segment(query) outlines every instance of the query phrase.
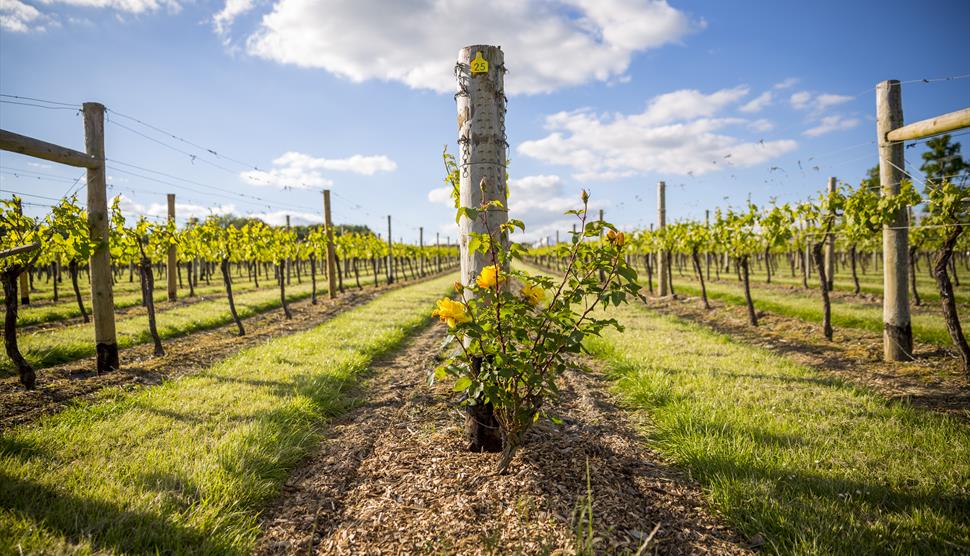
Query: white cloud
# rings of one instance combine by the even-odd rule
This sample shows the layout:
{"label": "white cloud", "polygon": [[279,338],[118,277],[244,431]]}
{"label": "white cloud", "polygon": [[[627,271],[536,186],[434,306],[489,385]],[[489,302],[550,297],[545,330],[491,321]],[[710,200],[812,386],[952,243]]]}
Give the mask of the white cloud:
{"label": "white cloud", "polygon": [[[459,48],[473,42],[502,45],[509,70],[506,89],[509,93],[539,93],[593,81],[608,82],[623,78],[635,53],[677,42],[704,23],[692,23],[685,14],[661,0],[498,0],[484,4],[474,0],[453,0],[446,2],[339,2],[335,0],[278,0],[245,41],[249,54],[281,63],[325,70],[355,82],[373,79],[401,82],[412,88],[449,92],[456,88],[452,70]],[[222,11],[230,15],[234,11],[228,4]]]}
{"label": "white cloud", "polygon": [[748,125],[749,128],[755,131],[762,132],[766,132],[774,129],[774,124],[770,120],[764,119],[760,119],[750,122]]}
{"label": "white cloud", "polygon": [[49,18],[34,7],[18,0],[0,0],[0,29],[17,33],[25,33],[33,31],[44,31]]}
{"label": "white cloud", "polygon": [[93,8],[108,9],[133,14],[140,14],[150,12],[155,12],[165,8],[170,13],[178,13],[181,9],[181,4],[176,0],[41,0],[45,5],[62,4],[85,8]]}
{"label": "white cloud", "polygon": [[809,106],[810,101],[811,103],[812,96],[810,92],[804,91],[793,93],[790,97],[790,102],[793,108],[798,109],[803,109]]}
{"label": "white cloud", "polygon": [[819,94],[815,100],[816,108],[818,111],[822,111],[830,107],[838,105],[850,101],[853,97],[844,95],[830,94]]}
{"label": "white cloud", "polygon": [[281,188],[310,189],[330,186],[334,183],[332,179],[324,177],[321,171],[325,170],[349,172],[369,176],[379,172],[391,172],[397,169],[396,163],[385,155],[354,155],[348,158],[340,159],[316,158],[306,154],[295,152],[288,152],[273,161],[273,168],[267,171],[255,170],[240,173],[241,178],[248,183],[259,186],[269,186]]}
{"label": "white cloud", "polygon": [[429,191],[427,197],[429,202],[437,204],[443,204],[447,206],[453,206],[452,193],[452,189],[449,185],[444,187],[436,188]]}
{"label": "white cloud", "polygon": [[799,78],[795,78],[791,77],[793,78],[788,78],[780,82],[773,85],[773,89],[780,90],[788,89],[792,87],[799,82]]}
{"label": "white cloud", "polygon": [[771,91],[767,91],[755,98],[740,107],[741,112],[750,113],[754,113],[760,111],[773,102],[773,94]]}
{"label": "white cloud", "polygon": [[329,170],[350,172],[369,176],[379,172],[391,172],[397,169],[396,163],[385,155],[356,155],[343,159],[332,159],[316,158],[299,152],[288,152],[273,161],[274,165],[289,166],[294,166],[311,169]]}
{"label": "white cloud", "polygon": [[823,93],[815,95],[806,91],[800,91],[791,95],[790,100],[792,107],[799,110],[803,110],[809,108],[816,114],[820,113],[834,106],[850,101],[854,97],[829,93]]}
{"label": "white cloud", "polygon": [[[179,220],[190,218],[204,219],[209,216],[233,216],[258,219],[272,226],[282,226],[286,224],[286,217],[290,216],[290,225],[298,225],[319,224],[323,222],[322,214],[298,211],[242,212],[232,203],[208,207],[190,203],[176,203],[176,213]],[[120,207],[124,215],[141,216],[163,218],[167,216],[167,204],[159,203],[141,204],[124,195],[117,195],[120,199]],[[129,220],[127,224],[131,225],[133,221]]]}
{"label": "white cloud", "polygon": [[[181,219],[188,218],[198,218],[203,219],[210,215],[223,216],[238,213],[234,204],[227,204],[208,207],[190,203],[176,203],[175,207],[177,217]],[[148,205],[138,203],[125,195],[117,195],[120,200],[120,207],[123,214],[128,215],[155,217],[167,217],[167,203],[152,203]]]}
{"label": "white cloud", "polygon": [[256,218],[271,226],[284,226],[286,223],[286,217],[290,215],[290,224],[293,226],[315,224],[320,224],[324,221],[322,215],[307,212],[291,211],[275,211],[273,212],[258,212],[248,213],[242,216],[250,218]]}
{"label": "white cloud", "polygon": [[739,118],[714,117],[719,111],[736,102],[748,92],[745,86],[704,94],[694,91],[680,91],[654,97],[642,113],[599,115],[585,109],[553,114],[546,118],[546,127],[550,133],[544,138],[522,142],[518,147],[518,153],[550,163],[572,167],[577,171],[576,178],[586,180],[605,180],[651,172],[682,175],[690,173],[697,175],[715,171],[724,166],[752,166],[779,156],[796,148],[798,143],[792,140],[748,142],[727,133],[728,128],[746,125],[747,120]]}
{"label": "white cloud", "polygon": [[[533,175],[509,180],[509,211],[510,217],[522,220],[527,227],[524,233],[517,230],[512,240],[530,242],[550,236],[554,237],[557,229],[561,232],[571,229],[572,223],[577,222],[574,217],[564,215],[565,211],[581,208],[582,204],[578,190],[573,194],[568,193],[561,178],[556,175]],[[451,207],[452,203],[448,186],[431,190],[428,194],[429,201]],[[590,209],[594,210],[608,206],[607,202],[594,198],[590,203]],[[449,225],[446,231],[455,231],[454,225]],[[561,239],[565,241],[567,235],[561,235]]]}
{"label": "white cloud", "polygon": [[812,137],[818,136],[832,132],[850,129],[856,127],[861,121],[855,118],[843,118],[842,116],[834,115],[824,117],[817,126],[807,130],[802,134]]}
{"label": "white cloud", "polygon": [[212,20],[214,28],[219,35],[226,35],[229,31],[232,24],[236,18],[250,11],[254,6],[253,0],[226,0],[225,4],[222,10],[213,16]]}

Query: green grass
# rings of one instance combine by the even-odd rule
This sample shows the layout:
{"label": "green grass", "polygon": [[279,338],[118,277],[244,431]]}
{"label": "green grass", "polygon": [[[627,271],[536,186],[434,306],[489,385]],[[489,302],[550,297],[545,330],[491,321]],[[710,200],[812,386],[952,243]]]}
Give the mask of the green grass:
{"label": "green grass", "polygon": [[[763,287],[752,281],[751,295],[756,309],[810,322],[821,323],[823,314],[821,295],[817,289],[801,291],[786,291]],[[858,328],[881,334],[884,326],[881,306],[843,299],[832,299],[832,322],[834,327]],[[933,310],[933,312],[919,311],[912,312],[911,319],[914,338],[919,341],[941,346],[952,345],[941,311]],[[719,280],[706,283],[709,298],[734,305],[745,305],[743,286],[732,274]],[[700,285],[692,279],[674,275],[674,292],[700,296]]]}
{"label": "green grass", "polygon": [[320,440],[328,419],[353,402],[346,390],[374,357],[399,345],[410,333],[428,321],[433,302],[454,280],[453,275],[389,292],[314,329],[242,351],[204,372],[131,393],[115,389],[104,391],[97,402],[80,404],[29,426],[17,428],[0,436],[0,554],[70,552],[250,554],[258,535],[257,516],[294,467]]}
{"label": "green grass", "polygon": [[970,552],[970,429],[952,418],[888,402],[872,393],[845,384],[761,349],[748,346],[699,326],[649,312],[643,306],[623,306],[612,314],[627,327],[624,333],[609,332],[589,345],[594,354],[607,362],[615,379],[615,388],[630,407],[650,415],[650,444],[702,483],[711,506],[744,535],[764,534],[767,552],[781,554],[937,554]]}
{"label": "green grass", "polygon": [[[89,356],[95,354],[93,323],[81,323],[47,330],[25,331],[18,336],[21,352],[31,365],[40,368]],[[209,300],[181,306],[174,306],[155,312],[159,334],[163,340],[201,330],[215,328],[232,322],[227,297],[223,294]],[[280,307],[279,289],[269,288],[234,295],[237,312],[242,319]],[[151,341],[146,313],[116,319],[116,331],[119,349]],[[293,302],[310,297],[311,286],[308,282],[300,286],[291,286],[286,289],[288,302]],[[11,361],[4,355],[0,361],[0,376],[10,375],[13,371]]]}

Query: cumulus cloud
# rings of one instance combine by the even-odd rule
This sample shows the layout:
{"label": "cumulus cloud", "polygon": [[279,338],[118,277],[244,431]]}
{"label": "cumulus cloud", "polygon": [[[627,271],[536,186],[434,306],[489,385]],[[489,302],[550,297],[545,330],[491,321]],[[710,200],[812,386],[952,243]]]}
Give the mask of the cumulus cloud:
{"label": "cumulus cloud", "polygon": [[[42,12],[35,7],[18,0],[0,0],[0,30],[19,33],[41,32],[53,27],[60,27],[63,17]],[[113,10],[118,21],[124,21],[120,14],[142,14],[165,10],[169,13],[179,13],[182,7],[178,0],[40,0],[40,4],[47,6],[64,5],[81,8]],[[65,21],[74,25],[92,25],[91,20],[81,17],[68,16]]]}
{"label": "cumulus cloud", "polygon": [[[499,0],[485,4],[474,0],[455,0],[447,2],[351,2],[332,0],[277,0],[269,13],[264,14],[257,29],[245,39],[246,50],[253,56],[302,67],[319,68],[356,82],[373,79],[400,82],[412,88],[448,92],[456,89],[452,71],[459,48],[473,42],[502,45],[510,70],[506,83],[508,93],[540,93],[592,81],[613,82],[623,79],[633,54],[677,42],[704,23],[691,21],[688,16],[662,0]],[[218,24],[224,28],[241,10],[242,0],[228,0]]]}
{"label": "cumulus cloud", "polygon": [[220,35],[226,35],[236,18],[253,9],[254,5],[253,0],[226,0],[225,4],[222,10],[215,14],[212,19],[214,29]]}
{"label": "cumulus cloud", "polygon": [[256,218],[271,226],[284,226],[286,223],[286,217],[290,215],[290,223],[294,226],[302,225],[319,224],[323,223],[323,215],[306,212],[282,211],[274,211],[272,212],[253,212],[243,215],[249,218]]}
{"label": "cumulus cloud", "polygon": [[430,190],[427,195],[428,201],[437,204],[443,204],[447,206],[453,206],[452,193],[452,188],[449,186],[445,186]]}
{"label": "cumulus cloud", "polygon": [[740,112],[751,113],[758,112],[771,104],[773,100],[773,94],[771,91],[767,91],[758,96],[740,107]]}
{"label": "cumulus cloud", "polygon": [[133,14],[139,14],[158,11],[164,9],[171,13],[178,13],[181,9],[181,4],[176,0],[42,0],[44,4],[63,4],[78,7],[108,9]]}
{"label": "cumulus cloud", "polygon": [[790,102],[793,108],[798,109],[803,109],[808,107],[811,101],[812,97],[811,93],[805,91],[802,91],[794,93],[790,96]]}
{"label": "cumulus cloud", "polygon": [[[282,226],[286,224],[287,215],[292,225],[322,224],[323,216],[317,213],[294,211],[241,212],[234,204],[224,204],[210,207],[191,203],[176,203],[175,207],[179,219],[196,218],[202,220],[209,216],[232,216],[258,219],[272,226]],[[123,194],[116,197],[120,199],[119,205],[124,215],[143,216],[151,218],[162,218],[167,217],[167,204],[161,203],[141,204]]]}
{"label": "cumulus cloud", "polygon": [[837,131],[850,129],[856,127],[861,121],[856,118],[847,118],[837,115],[827,116],[822,118],[818,125],[803,132],[804,135],[812,137],[818,136],[832,132]]}
{"label": "cumulus cloud", "polygon": [[788,89],[792,87],[798,83],[799,79],[792,77],[793,78],[788,78],[780,82],[773,85],[773,89],[779,90]]}
{"label": "cumulus cloud", "polygon": [[777,157],[796,148],[798,144],[792,140],[747,142],[727,132],[732,128],[742,127],[749,122],[743,118],[716,117],[718,112],[739,101],[749,90],[745,87],[736,87],[707,94],[691,90],[679,91],[658,96],[651,100],[643,112],[634,114],[597,114],[587,109],[556,113],[547,117],[545,123],[549,134],[544,138],[522,142],[518,147],[518,153],[549,163],[569,166],[577,171],[576,178],[586,180],[605,180],[651,172],[682,175],[713,172],[726,165],[752,166]]}
{"label": "cumulus cloud", "polygon": [[49,18],[34,7],[19,0],[0,0],[0,29],[7,31],[18,33],[25,33],[33,31],[44,31]]}
{"label": "cumulus cloud", "polygon": [[[513,237],[514,241],[533,242],[550,236],[555,237],[557,230],[564,232],[571,229],[572,224],[578,221],[574,217],[563,214],[568,210],[581,208],[582,205],[578,191],[570,194],[563,181],[558,175],[533,175],[509,180],[509,212],[511,217],[522,220],[526,226],[526,232],[516,231]],[[447,206],[453,206],[448,186],[431,190],[428,194],[429,201]],[[608,206],[609,202],[594,198],[590,203],[590,209],[594,210]],[[562,240],[566,240],[567,235],[561,235]],[[454,230],[451,225],[447,230]]]}
{"label": "cumulus cloud", "polygon": [[333,185],[333,180],[325,177],[321,172],[325,170],[347,172],[370,176],[380,172],[391,172],[397,169],[396,163],[385,155],[354,155],[348,158],[340,159],[317,158],[300,152],[288,152],[273,161],[273,168],[267,171],[261,170],[253,170],[240,173],[241,178],[251,185],[276,187],[286,189],[312,189]]}
{"label": "cumulus cloud", "polygon": [[824,111],[834,106],[839,105],[854,99],[850,96],[827,93],[814,94],[807,91],[799,91],[791,95],[790,102],[792,107],[799,110],[811,109],[816,114]]}
{"label": "cumulus cloud", "polygon": [[[176,213],[179,218],[196,218],[203,219],[209,215],[221,216],[237,214],[237,210],[234,204],[226,204],[210,207],[189,203],[175,203]],[[123,214],[130,215],[154,217],[167,217],[167,203],[152,203],[147,205],[139,203],[124,195],[117,195],[120,200],[119,205]]]}
{"label": "cumulus cloud", "polygon": [[748,126],[752,130],[760,132],[766,132],[774,129],[774,124],[770,120],[766,119],[758,119],[749,123]]}

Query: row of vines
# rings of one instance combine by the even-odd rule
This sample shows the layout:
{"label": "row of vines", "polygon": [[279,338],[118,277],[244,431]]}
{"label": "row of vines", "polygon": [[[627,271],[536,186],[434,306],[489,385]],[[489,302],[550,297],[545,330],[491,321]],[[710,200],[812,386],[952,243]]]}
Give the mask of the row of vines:
{"label": "row of vines", "polygon": [[[911,183],[904,182],[899,194],[884,197],[870,181],[863,181],[858,187],[838,186],[809,201],[759,207],[750,202],[740,208],[716,209],[712,221],[680,221],[655,230],[638,230],[628,234],[629,247],[627,256],[631,265],[645,270],[649,292],[654,292],[654,278],[661,268],[665,269],[671,294],[675,294],[673,267],[688,267],[699,283],[703,307],[710,309],[704,280],[719,280],[722,273],[733,274],[743,283],[749,321],[752,326],[758,326],[758,316],[750,292],[752,265],[758,265],[768,283],[786,265],[793,277],[799,272],[804,289],[817,281],[824,316],[822,326],[823,335],[831,341],[833,335],[829,294],[833,287],[833,277],[840,267],[852,277],[855,295],[860,295],[859,272],[880,272],[883,227],[889,224],[900,207],[910,207],[909,242],[909,272],[914,303],[921,303],[916,285],[921,260],[926,262],[926,270],[936,281],[948,330],[966,368],[970,365],[970,351],[957,314],[954,283],[959,286],[958,257],[966,270],[970,270],[970,238],[961,232],[969,224],[970,189],[947,181],[927,186],[921,196]],[[567,261],[568,245],[546,245],[530,250],[530,260],[549,269],[561,269]],[[831,250],[830,263],[826,263],[826,248]],[[659,264],[662,256],[667,264]]]}
{"label": "row of vines", "polygon": [[[142,217],[132,220],[123,215],[117,197],[112,205],[109,243],[114,281],[138,277],[156,355],[165,354],[157,328],[154,300],[155,280],[169,272],[165,263],[170,247],[176,247],[179,286],[188,289],[187,296],[193,298],[200,279],[207,283],[220,274],[229,307],[238,335],[245,335],[245,327],[236,310],[233,289],[234,278],[246,278],[259,287],[260,274],[265,281],[274,280],[279,290],[281,308],[287,318],[293,318],[285,291],[292,274],[299,282],[309,269],[312,305],[318,302],[317,279],[327,280],[327,230],[323,225],[304,228],[272,227],[258,220],[233,223],[214,216],[178,229],[172,221],[157,223]],[[5,300],[4,338],[6,351],[26,388],[34,388],[36,376],[17,346],[17,320],[20,277],[26,274],[29,289],[36,279],[46,279],[53,284],[53,302],[59,301],[58,285],[63,267],[67,269],[73,294],[84,323],[89,321],[78,279],[88,270],[88,260],[97,246],[90,238],[88,216],[75,197],[61,200],[42,219],[22,215],[19,198],[0,201],[0,247],[7,255],[0,261]],[[419,246],[398,242],[389,242],[368,231],[334,229],[335,272],[333,278],[338,291],[418,278],[452,268],[457,264],[458,250],[453,246]],[[18,246],[37,245],[29,251],[17,252]]]}

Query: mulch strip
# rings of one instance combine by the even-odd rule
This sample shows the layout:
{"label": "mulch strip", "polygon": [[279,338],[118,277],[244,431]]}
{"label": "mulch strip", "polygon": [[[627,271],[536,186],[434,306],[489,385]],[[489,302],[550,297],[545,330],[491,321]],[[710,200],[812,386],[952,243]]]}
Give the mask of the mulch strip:
{"label": "mulch strip", "polygon": [[318,305],[312,305],[309,299],[289,303],[294,318],[286,320],[280,307],[243,319],[246,335],[241,337],[237,335],[235,324],[231,323],[218,328],[196,332],[180,337],[162,341],[167,355],[155,358],[151,342],[121,350],[120,356],[123,368],[115,372],[98,375],[94,371],[96,364],[94,356],[60,365],[38,369],[38,384],[35,390],[27,391],[20,385],[16,376],[0,378],[0,430],[33,421],[44,415],[55,413],[76,400],[91,398],[105,387],[136,388],[160,383],[165,380],[197,372],[239,351],[279,337],[310,329],[343,312],[363,304],[392,289],[415,284],[421,280],[365,288],[361,290],[351,289],[332,300],[327,297],[325,281],[318,295]]}
{"label": "mulch strip", "polygon": [[[413,338],[404,348],[372,364],[368,379],[356,392],[362,403],[332,423],[318,452],[291,475],[282,492],[261,519],[264,533],[256,552],[263,554],[537,554],[569,554],[577,552],[577,519],[586,496],[591,491],[595,552],[634,554],[646,544],[643,554],[750,554],[743,540],[712,517],[698,487],[649,450],[627,413],[618,408],[607,392],[607,383],[600,373],[570,372],[562,382],[562,400],[551,409],[564,421],[559,426],[542,421],[534,427],[507,475],[494,475],[498,454],[470,453],[464,450],[463,419],[449,385],[426,383],[444,332],[433,326]],[[587,468],[591,485],[587,492]]]}
{"label": "mulch strip", "polygon": [[658,312],[701,324],[751,345],[759,346],[825,373],[831,374],[850,383],[869,388],[890,399],[953,416],[970,423],[970,380],[962,370],[960,359],[952,352],[934,345],[917,342],[914,347],[915,360],[910,362],[883,362],[883,336],[864,330],[835,326],[833,341],[825,340],[820,323],[814,323],[763,311],[759,312],[759,327],[748,325],[746,308],[711,300],[712,310],[705,312],[698,297],[650,298],[649,307]]}

